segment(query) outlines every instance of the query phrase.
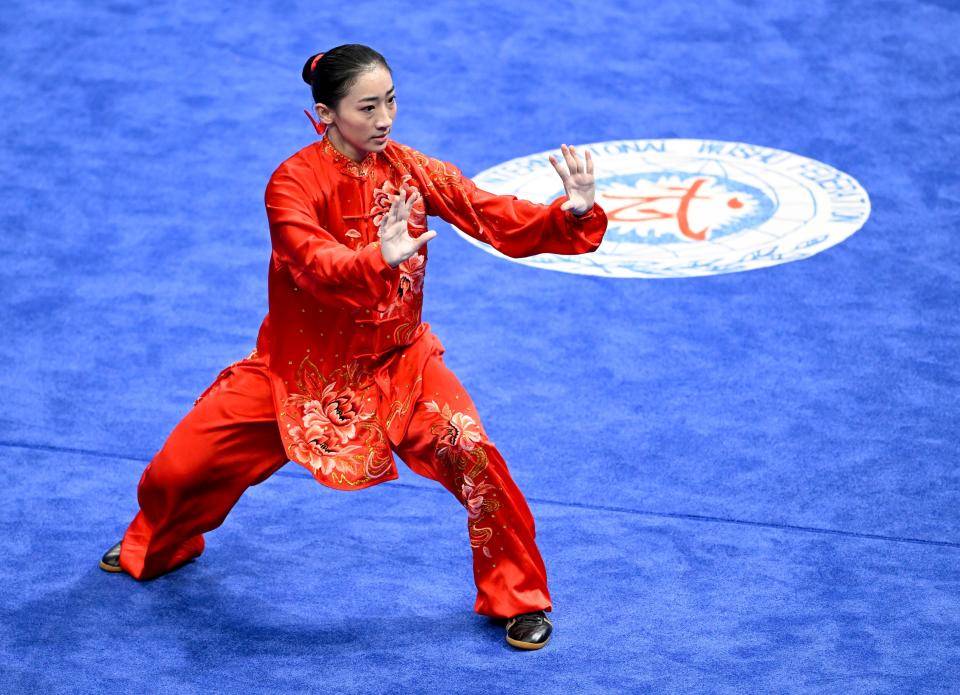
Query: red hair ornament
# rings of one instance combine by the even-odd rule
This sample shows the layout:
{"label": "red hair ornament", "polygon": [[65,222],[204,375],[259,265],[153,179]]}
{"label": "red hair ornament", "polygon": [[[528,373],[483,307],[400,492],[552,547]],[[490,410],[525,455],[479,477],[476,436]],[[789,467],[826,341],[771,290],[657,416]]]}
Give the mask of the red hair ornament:
{"label": "red hair ornament", "polygon": [[305,113],[312,123],[318,135],[323,135],[327,126],[321,122],[317,122],[314,118],[312,114],[306,109],[304,109],[304,113]]}
{"label": "red hair ornament", "polygon": [[[318,135],[323,135],[326,128],[326,125],[322,123],[318,123],[307,109],[304,109],[304,112],[310,120],[314,127]],[[315,70],[318,62],[323,56],[323,53],[318,53],[311,63],[311,73]]]}

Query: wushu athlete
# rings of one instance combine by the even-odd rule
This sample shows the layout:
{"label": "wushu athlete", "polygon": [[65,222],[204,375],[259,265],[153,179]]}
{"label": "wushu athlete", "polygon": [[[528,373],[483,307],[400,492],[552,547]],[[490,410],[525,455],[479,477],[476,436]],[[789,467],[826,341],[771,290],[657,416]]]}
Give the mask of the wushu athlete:
{"label": "wushu athlete", "polygon": [[268,282],[269,308],[251,355],[225,368],[201,395],[146,468],[138,485],[139,510],[121,540],[103,555],[100,568],[145,580],[161,575],[202,554],[205,533],[218,527],[242,494],[292,460],[307,468],[320,483],[341,490],[356,490],[398,478],[392,452],[418,474],[440,482],[465,508],[477,590],[476,613],[506,619],[507,643],[522,649],[539,649],[549,641],[553,625],[545,613],[552,610],[544,564],[536,545],[534,520],[499,451],[487,437],[470,397],[443,361],[444,347],[420,317],[428,243],[437,233],[427,229],[427,215],[437,216],[512,258],[542,253],[581,254],[597,249],[607,227],[606,215],[594,201],[595,183],[590,152],[582,159],[573,147],[561,146],[563,161],[549,157],[567,194],[546,206],[483,191],[455,167],[389,139],[397,108],[392,72],[383,56],[369,47],[351,43],[309,58],[302,76],[311,87],[320,139],[287,158],[271,175],[264,196],[272,243]]}

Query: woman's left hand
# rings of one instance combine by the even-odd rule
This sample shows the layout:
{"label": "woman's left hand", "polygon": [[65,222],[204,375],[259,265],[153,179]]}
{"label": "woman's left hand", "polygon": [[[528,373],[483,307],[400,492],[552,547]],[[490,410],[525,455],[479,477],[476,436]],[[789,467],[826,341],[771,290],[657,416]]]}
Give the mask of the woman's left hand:
{"label": "woman's left hand", "polygon": [[576,215],[583,215],[593,207],[595,195],[595,181],[593,171],[593,164],[589,149],[586,153],[585,160],[581,160],[577,154],[574,147],[561,144],[561,151],[567,166],[563,168],[553,155],[549,155],[549,160],[561,178],[568,200],[561,205],[561,210],[569,210]]}

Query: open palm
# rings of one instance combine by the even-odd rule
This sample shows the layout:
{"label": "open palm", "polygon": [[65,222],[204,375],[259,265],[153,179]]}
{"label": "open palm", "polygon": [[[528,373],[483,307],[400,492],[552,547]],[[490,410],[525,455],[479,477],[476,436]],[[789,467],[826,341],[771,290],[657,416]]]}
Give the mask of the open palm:
{"label": "open palm", "polygon": [[392,202],[389,212],[382,219],[379,232],[381,253],[384,259],[391,267],[395,267],[413,255],[425,244],[437,235],[436,231],[428,231],[416,238],[410,236],[407,223],[414,205],[419,200],[421,195],[418,191],[413,193],[407,199],[405,189],[401,189]]}
{"label": "open palm", "polygon": [[574,147],[562,144],[560,149],[567,167],[561,166],[559,162],[552,154],[548,159],[561,178],[568,200],[561,205],[561,209],[570,211],[576,215],[583,215],[593,207],[595,196],[595,183],[593,163],[590,151],[586,152],[584,161],[580,159]]}

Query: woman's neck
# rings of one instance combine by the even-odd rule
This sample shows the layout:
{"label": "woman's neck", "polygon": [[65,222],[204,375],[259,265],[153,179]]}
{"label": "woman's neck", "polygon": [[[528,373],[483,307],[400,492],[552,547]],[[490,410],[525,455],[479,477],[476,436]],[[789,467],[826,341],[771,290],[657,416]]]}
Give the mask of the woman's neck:
{"label": "woman's neck", "polygon": [[328,126],[327,131],[327,136],[330,142],[334,147],[338,151],[345,156],[358,163],[362,161],[369,153],[364,151],[360,151],[345,142],[335,126]]}

